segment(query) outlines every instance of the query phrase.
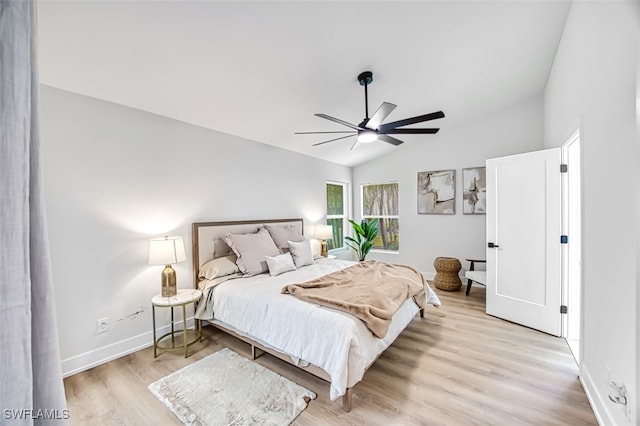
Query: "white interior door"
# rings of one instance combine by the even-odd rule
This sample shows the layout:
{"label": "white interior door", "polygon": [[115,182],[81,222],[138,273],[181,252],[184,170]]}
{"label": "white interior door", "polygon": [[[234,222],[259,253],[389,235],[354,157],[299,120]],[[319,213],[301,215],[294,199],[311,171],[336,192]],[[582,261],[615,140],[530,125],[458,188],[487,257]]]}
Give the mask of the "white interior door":
{"label": "white interior door", "polygon": [[561,196],[560,149],[556,148],[511,156],[487,160],[487,257],[487,297],[486,310],[488,314],[558,336],[561,334],[561,316],[560,312],[561,298]]}

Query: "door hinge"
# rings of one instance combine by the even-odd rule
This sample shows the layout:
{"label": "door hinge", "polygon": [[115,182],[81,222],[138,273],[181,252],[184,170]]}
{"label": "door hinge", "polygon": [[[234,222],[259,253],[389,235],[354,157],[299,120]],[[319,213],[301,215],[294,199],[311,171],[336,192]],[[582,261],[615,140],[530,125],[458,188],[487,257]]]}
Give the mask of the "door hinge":
{"label": "door hinge", "polygon": [[568,244],[568,236],[566,235],[561,235],[561,244]]}
{"label": "door hinge", "polygon": [[567,173],[568,171],[568,165],[566,164],[560,164],[560,172],[563,173]]}
{"label": "door hinge", "polygon": [[568,307],[565,305],[561,305],[560,308],[560,313],[563,314],[567,314],[568,312]]}

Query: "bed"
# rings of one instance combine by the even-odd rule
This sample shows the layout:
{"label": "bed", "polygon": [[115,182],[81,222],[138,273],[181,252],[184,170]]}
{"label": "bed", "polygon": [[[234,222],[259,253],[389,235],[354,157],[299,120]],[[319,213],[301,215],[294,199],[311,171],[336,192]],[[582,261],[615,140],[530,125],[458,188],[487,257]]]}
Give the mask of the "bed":
{"label": "bed", "polygon": [[[365,372],[419,312],[423,318],[423,310],[410,298],[404,301],[391,319],[384,338],[378,338],[366,327],[364,322],[345,312],[300,300],[289,294],[281,294],[284,286],[308,281],[352,266],[356,263],[345,260],[314,257],[312,263],[272,276],[274,266],[265,273],[246,265],[248,256],[243,255],[241,261],[233,254],[237,244],[256,244],[255,240],[243,241],[244,236],[255,236],[268,228],[279,251],[287,250],[276,236],[284,232],[280,239],[295,234],[301,237],[305,233],[302,219],[194,223],[192,226],[194,285],[206,294],[197,309],[196,317],[250,344],[253,359],[258,354],[257,349],[271,354],[329,382],[331,400],[342,398],[343,408],[350,412],[352,388],[362,379]],[[422,297],[431,304],[438,306],[440,302],[427,285]],[[244,265],[248,270],[240,271],[234,267],[233,261]],[[227,242],[224,237],[229,234],[239,239]],[[299,260],[294,251],[294,243],[290,241],[293,259]],[[301,241],[300,245],[305,247],[310,243]],[[270,258],[287,257],[278,255]]]}

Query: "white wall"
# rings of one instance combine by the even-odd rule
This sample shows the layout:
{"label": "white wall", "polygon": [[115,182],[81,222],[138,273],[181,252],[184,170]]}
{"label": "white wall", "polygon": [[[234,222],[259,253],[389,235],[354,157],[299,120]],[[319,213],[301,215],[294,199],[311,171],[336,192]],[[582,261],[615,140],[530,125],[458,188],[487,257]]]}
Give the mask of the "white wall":
{"label": "white wall", "polygon": [[[545,147],[560,146],[576,128],[581,130],[583,185],[583,304],[584,320],[583,327],[581,377],[595,412],[602,424],[613,425],[637,424],[638,324],[638,238],[638,186],[639,152],[636,125],[636,107],[638,64],[640,8],[638,2],[574,2],[571,9],[545,92]],[[607,398],[609,379],[624,383],[630,392],[631,418],[627,418],[625,407],[611,403]]]}
{"label": "white wall", "polygon": [[[452,256],[461,260],[464,268],[469,267],[464,258],[485,258],[486,223],[485,215],[466,215],[462,213],[462,168],[484,166],[486,159],[541,149],[543,145],[543,107],[542,94],[499,111],[488,112],[487,115],[454,127],[448,127],[446,117],[437,123],[441,129],[439,134],[413,138],[405,137],[405,143],[392,153],[354,168],[353,177],[354,199],[354,216],[360,221],[360,185],[367,183],[381,183],[394,181],[399,183],[400,203],[400,254],[372,253],[369,258],[413,265],[429,275],[434,272],[433,261],[437,256]],[[445,170],[456,169],[456,190],[455,215],[433,215],[417,214],[417,172]]]}
{"label": "white wall", "polygon": [[[351,169],[331,163],[125,107],[44,86],[41,91],[41,119],[44,181],[62,365],[66,375],[151,344],[151,297],[159,292],[161,266],[147,266],[148,238],[167,234],[183,236],[188,253],[188,261],[175,265],[179,289],[192,287],[191,256],[191,222],[203,221],[303,217],[307,234],[316,222],[323,221],[326,209],[326,180],[351,182]],[[110,332],[96,334],[96,319],[108,316],[111,323]],[[137,310],[142,305],[146,311],[133,319],[117,320]],[[169,315],[162,311],[162,323],[166,324]]]}

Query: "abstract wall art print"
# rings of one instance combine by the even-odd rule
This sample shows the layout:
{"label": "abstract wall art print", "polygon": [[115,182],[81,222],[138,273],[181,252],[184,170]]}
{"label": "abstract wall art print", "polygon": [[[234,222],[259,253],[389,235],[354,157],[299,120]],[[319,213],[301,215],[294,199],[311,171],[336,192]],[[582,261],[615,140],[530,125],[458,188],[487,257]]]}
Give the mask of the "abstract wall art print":
{"label": "abstract wall art print", "polygon": [[472,168],[466,168],[462,170],[463,190],[463,214],[486,214],[486,167],[474,167]]}
{"label": "abstract wall art print", "polygon": [[438,171],[418,172],[417,181],[417,210],[418,214],[455,214],[455,170],[442,170]]}

